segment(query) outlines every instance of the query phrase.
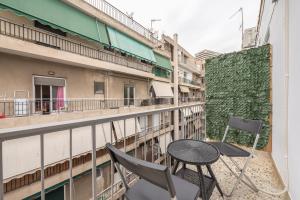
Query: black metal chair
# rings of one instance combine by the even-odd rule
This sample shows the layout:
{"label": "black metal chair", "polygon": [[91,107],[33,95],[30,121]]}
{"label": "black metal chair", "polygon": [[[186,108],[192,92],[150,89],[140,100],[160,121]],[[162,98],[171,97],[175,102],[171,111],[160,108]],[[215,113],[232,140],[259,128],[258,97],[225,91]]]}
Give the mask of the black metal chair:
{"label": "black metal chair", "polygon": [[[170,171],[168,167],[145,161],[135,158],[119,150],[110,144],[106,144],[106,149],[107,149],[114,164],[120,176],[125,188],[125,192],[124,197],[129,200],[168,200],[172,199],[181,200],[194,200],[198,198],[200,191],[199,187],[184,180],[178,177],[171,175]],[[126,169],[140,177],[140,179],[130,187],[129,186],[120,168],[120,164]]]}
{"label": "black metal chair", "polygon": [[[244,119],[237,117],[230,117],[229,122],[226,128],[225,133],[221,142],[210,142],[214,145],[219,149],[221,155],[220,159],[225,165],[233,174],[237,179],[231,191],[227,196],[231,196],[238,185],[241,181],[249,187],[256,192],[258,192],[258,190],[254,183],[251,180],[245,173],[247,167],[251,158],[254,156],[254,152],[256,148],[259,137],[263,124],[262,120],[254,120]],[[255,138],[251,151],[249,152],[234,145],[226,142],[226,138],[229,128],[243,131],[243,133],[248,134],[254,134]],[[240,173],[239,174],[235,172],[231,168],[224,160],[222,156],[228,157]],[[233,158],[237,158],[238,157],[242,158],[242,157],[246,158],[243,166],[241,168],[238,164]],[[242,179],[244,176],[248,182]]]}

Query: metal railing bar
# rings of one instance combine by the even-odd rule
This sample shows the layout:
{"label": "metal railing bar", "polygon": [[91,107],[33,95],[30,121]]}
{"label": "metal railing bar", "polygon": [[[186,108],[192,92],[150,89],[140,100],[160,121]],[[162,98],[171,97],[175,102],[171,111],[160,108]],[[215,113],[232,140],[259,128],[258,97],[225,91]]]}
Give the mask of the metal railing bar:
{"label": "metal railing bar", "polygon": [[97,189],[96,174],[97,176],[96,169],[96,125],[94,125],[96,124],[92,125],[91,130],[92,147],[92,199],[95,200],[96,200],[97,194]]}
{"label": "metal railing bar", "polygon": [[41,200],[45,200],[45,184],[44,180],[45,182],[44,167],[44,134],[41,134],[40,137],[40,164],[41,170],[40,168],[41,172]]}
{"label": "metal railing bar", "polygon": [[[111,188],[113,187],[114,183],[114,163],[112,159],[111,161]],[[110,122],[110,132],[111,142],[113,145],[113,133],[112,122]],[[111,199],[113,199],[114,193],[113,194],[113,189],[111,189]]]}
{"label": "metal railing bar", "polygon": [[73,148],[72,143],[73,143],[72,138],[73,138],[72,133],[73,130],[71,128],[69,131],[69,188],[70,200],[73,200],[73,174],[72,170],[73,172],[73,168],[72,157],[73,157],[72,152],[72,146]]}
{"label": "metal railing bar", "polygon": [[[144,159],[147,160],[147,139],[145,138],[147,138],[146,134],[147,136],[146,131],[147,130],[141,132],[145,133],[144,134]],[[144,117],[144,124],[146,124],[146,119],[148,118]]]}
{"label": "metal railing bar", "polygon": [[[3,176],[3,142],[4,141],[0,140],[0,200],[3,200],[4,196],[4,191]],[[0,30],[1,32],[1,28]]]}
{"label": "metal railing bar", "polygon": [[135,119],[135,142],[134,140],[135,144],[135,147],[134,152],[135,150],[134,154],[136,158],[137,156],[137,138],[138,136],[137,131],[138,133],[137,128],[137,122],[138,124],[137,119],[138,121],[137,117],[133,118]]}

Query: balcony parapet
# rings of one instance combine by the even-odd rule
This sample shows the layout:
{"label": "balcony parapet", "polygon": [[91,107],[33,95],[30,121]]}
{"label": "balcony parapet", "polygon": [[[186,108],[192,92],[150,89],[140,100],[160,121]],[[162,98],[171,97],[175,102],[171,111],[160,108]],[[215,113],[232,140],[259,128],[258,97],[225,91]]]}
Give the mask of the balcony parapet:
{"label": "balcony parapet", "polygon": [[75,41],[71,39],[62,37],[62,36],[44,31],[37,28],[27,26],[8,21],[8,20],[0,18],[0,35],[3,35],[15,38],[21,40],[29,42],[46,47],[71,53],[102,61],[116,64],[148,73],[152,73],[153,65],[141,62],[133,58],[128,58],[106,50],[104,49],[98,49],[79,42]]}

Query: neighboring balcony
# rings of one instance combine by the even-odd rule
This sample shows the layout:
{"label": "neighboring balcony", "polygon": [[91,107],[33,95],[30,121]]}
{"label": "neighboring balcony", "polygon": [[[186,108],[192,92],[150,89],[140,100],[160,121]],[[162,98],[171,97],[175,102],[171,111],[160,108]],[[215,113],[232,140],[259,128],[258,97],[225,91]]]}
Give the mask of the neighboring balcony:
{"label": "neighboring balcony", "polygon": [[200,86],[201,85],[201,81],[199,80],[191,80],[183,77],[179,77],[179,84],[188,84],[196,86]]}
{"label": "neighboring balcony", "polygon": [[173,105],[173,98],[155,98],[143,99],[125,98],[123,99],[66,99],[30,99],[32,100],[23,99],[0,100],[0,120],[4,118],[21,117],[31,116],[36,115],[47,115],[52,114],[82,112],[102,110],[109,110],[125,108],[145,107],[150,106],[154,106]]}
{"label": "neighboring balcony", "polygon": [[[20,40],[28,42],[50,48],[55,50],[67,52],[94,59],[101,61],[112,63],[129,68],[148,73],[152,76],[152,71],[153,65],[146,63],[132,57],[126,57],[110,51],[103,49],[99,49],[90,46],[84,43],[79,42],[59,35],[58,34],[50,33],[40,29],[32,27],[28,27],[23,25],[8,21],[8,20],[0,18],[0,35],[8,36]],[[83,64],[88,64],[87,62]]]}
{"label": "neighboring balcony", "polygon": [[205,102],[205,99],[202,97],[179,97],[179,101],[181,104],[190,103],[201,102]]}
{"label": "neighboring balcony", "polygon": [[157,39],[157,35],[156,35],[150,30],[146,28],[131,17],[121,11],[117,8],[112,5],[108,2],[104,0],[83,0],[95,8],[109,16],[123,25],[140,35],[154,43],[156,45],[164,45]]}

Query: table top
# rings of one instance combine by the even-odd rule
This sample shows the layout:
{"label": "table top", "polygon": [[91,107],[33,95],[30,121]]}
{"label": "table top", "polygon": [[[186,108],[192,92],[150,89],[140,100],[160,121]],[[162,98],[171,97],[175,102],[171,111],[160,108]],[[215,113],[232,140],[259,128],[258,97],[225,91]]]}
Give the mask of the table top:
{"label": "table top", "polygon": [[181,139],[183,140],[178,140],[173,142],[169,144],[167,150],[170,156],[179,161],[182,162],[189,164],[198,165],[204,165],[211,164],[217,161],[220,155],[219,150],[214,146],[205,142],[197,140],[187,139]]}

